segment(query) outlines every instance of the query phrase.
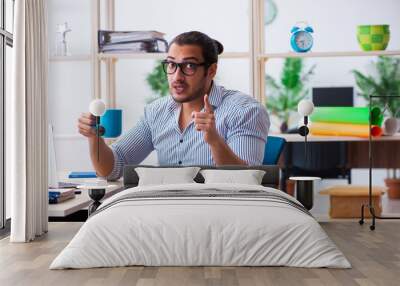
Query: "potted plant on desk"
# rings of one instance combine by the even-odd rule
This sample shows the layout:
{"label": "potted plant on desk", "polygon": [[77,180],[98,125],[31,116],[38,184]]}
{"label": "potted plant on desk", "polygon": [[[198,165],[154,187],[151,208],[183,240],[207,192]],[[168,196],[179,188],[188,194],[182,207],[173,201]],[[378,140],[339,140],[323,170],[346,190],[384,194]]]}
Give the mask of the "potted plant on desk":
{"label": "potted plant on desk", "polygon": [[[376,72],[375,78],[373,75],[366,75],[356,70],[352,71],[355,77],[356,83],[359,90],[358,94],[368,101],[370,95],[400,96],[400,59],[398,58],[380,56],[374,64],[374,68]],[[390,117],[385,120],[385,128],[388,129],[390,122],[395,122],[398,127],[392,128],[392,130],[389,134],[396,132],[400,124],[398,124],[399,120],[396,117],[400,108],[400,100],[394,97],[389,99],[383,98],[377,98],[374,100],[374,104],[382,109]],[[393,169],[391,173],[388,169],[388,175],[385,181],[386,185],[388,188],[388,197],[400,199],[400,179],[397,175],[397,169]],[[390,173],[394,174],[391,177]]]}
{"label": "potted plant on desk", "polygon": [[266,104],[267,110],[278,117],[281,121],[280,131],[283,133],[288,130],[288,124],[291,113],[297,109],[298,103],[308,95],[309,90],[306,85],[314,71],[315,65],[306,71],[304,69],[303,59],[299,58],[286,58],[284,64],[281,74],[280,82],[279,82],[269,75],[266,75],[266,93],[267,97]]}

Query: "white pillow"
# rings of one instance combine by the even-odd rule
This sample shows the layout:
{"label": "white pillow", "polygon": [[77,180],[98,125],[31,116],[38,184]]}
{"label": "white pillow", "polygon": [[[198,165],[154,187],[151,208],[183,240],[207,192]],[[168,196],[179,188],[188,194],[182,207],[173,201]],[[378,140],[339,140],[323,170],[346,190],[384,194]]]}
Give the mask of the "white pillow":
{"label": "white pillow", "polygon": [[206,183],[231,183],[244,184],[257,185],[261,185],[264,176],[266,172],[262,170],[254,170],[250,169],[246,170],[226,170],[210,169],[205,170],[199,171],[204,178]]}
{"label": "white pillow", "polygon": [[171,168],[154,168],[138,167],[134,169],[137,172],[139,179],[138,185],[141,186],[155,185],[176,184],[191,183],[195,183],[194,179],[201,168],[197,167],[193,167]]}

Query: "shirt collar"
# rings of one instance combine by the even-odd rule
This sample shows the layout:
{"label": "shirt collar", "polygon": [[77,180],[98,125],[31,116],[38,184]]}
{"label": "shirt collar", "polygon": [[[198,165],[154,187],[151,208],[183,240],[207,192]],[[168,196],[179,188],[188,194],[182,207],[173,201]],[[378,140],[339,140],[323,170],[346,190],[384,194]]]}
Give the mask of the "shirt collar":
{"label": "shirt collar", "polygon": [[[211,90],[210,89],[209,96],[209,101],[211,105],[212,105],[214,109],[218,108],[220,106],[223,99],[223,87],[221,86],[216,85],[213,81],[212,83]],[[173,99],[171,95],[169,95],[170,97],[169,111],[179,110],[180,104],[175,101]]]}

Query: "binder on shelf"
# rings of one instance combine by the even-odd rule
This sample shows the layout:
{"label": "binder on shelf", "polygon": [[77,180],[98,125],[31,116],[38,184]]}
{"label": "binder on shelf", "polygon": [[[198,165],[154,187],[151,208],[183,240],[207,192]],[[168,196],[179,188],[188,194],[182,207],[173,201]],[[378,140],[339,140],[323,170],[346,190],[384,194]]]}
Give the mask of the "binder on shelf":
{"label": "binder on shelf", "polygon": [[160,32],[154,31],[118,31],[98,30],[98,42],[99,52],[108,53],[158,53],[167,52],[168,44],[164,38],[163,39],[164,34]]}

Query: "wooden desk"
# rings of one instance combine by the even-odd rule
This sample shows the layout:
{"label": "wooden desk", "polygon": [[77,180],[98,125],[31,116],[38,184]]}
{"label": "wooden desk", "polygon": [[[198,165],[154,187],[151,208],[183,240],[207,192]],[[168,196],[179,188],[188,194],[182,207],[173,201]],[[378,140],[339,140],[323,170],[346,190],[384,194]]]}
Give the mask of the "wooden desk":
{"label": "wooden desk", "polygon": [[[368,148],[369,138],[337,136],[320,136],[308,135],[307,140],[312,144],[321,144],[333,142],[342,142],[346,143],[346,159],[346,168],[369,168]],[[372,148],[373,160],[373,168],[383,168],[387,169],[394,168],[400,168],[400,133],[398,133],[393,136],[382,136],[377,138],[373,138]],[[271,134],[271,136],[276,136],[286,139],[287,143],[278,164],[282,168],[283,172],[281,183],[281,188],[285,190],[286,184],[286,179],[291,176],[290,171],[292,164],[292,146],[291,144],[304,142],[304,137],[297,134]]]}
{"label": "wooden desk", "polygon": [[[355,137],[343,136],[336,136],[309,135],[307,138],[308,142],[367,142],[368,144],[368,138]],[[285,139],[288,142],[304,142],[304,137],[303,137],[298,134],[269,134],[272,136],[280,137]],[[398,133],[392,136],[382,136],[377,138],[373,138],[374,143],[375,142],[383,142],[400,141],[400,133]]]}
{"label": "wooden desk", "polygon": [[[78,211],[84,209],[88,207],[92,201],[86,190],[81,189],[81,194],[76,194],[75,198],[56,204],[48,204],[48,217],[65,217]],[[108,182],[109,185],[116,185],[111,188],[106,190],[105,198],[109,197],[123,190],[123,184],[122,180],[114,182]],[[83,182],[89,182],[97,179],[61,179],[61,181],[66,182],[78,183]],[[59,178],[67,178],[67,173],[64,172],[59,175]]]}

